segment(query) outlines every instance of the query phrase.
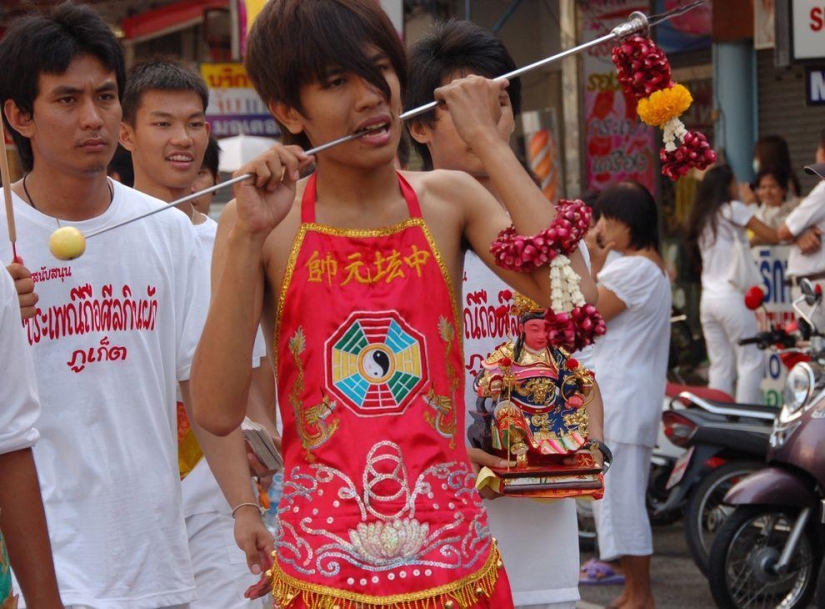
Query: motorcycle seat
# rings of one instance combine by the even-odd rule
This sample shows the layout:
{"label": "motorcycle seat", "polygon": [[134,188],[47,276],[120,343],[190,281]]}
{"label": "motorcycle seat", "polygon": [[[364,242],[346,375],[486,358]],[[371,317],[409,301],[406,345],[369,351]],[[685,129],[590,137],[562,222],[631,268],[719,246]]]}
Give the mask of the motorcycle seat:
{"label": "motorcycle seat", "polygon": [[734,403],[734,398],[725,392],[720,390],[714,389],[704,386],[687,385],[668,382],[666,385],[666,396],[672,398],[678,397],[683,392],[688,392],[701,398],[717,403]]}
{"label": "motorcycle seat", "polygon": [[679,401],[686,406],[690,407],[695,406],[712,413],[723,415],[729,417],[747,417],[761,419],[767,421],[773,421],[779,411],[776,407],[759,404],[740,404],[709,399],[704,398],[690,390],[681,392],[678,396]]}

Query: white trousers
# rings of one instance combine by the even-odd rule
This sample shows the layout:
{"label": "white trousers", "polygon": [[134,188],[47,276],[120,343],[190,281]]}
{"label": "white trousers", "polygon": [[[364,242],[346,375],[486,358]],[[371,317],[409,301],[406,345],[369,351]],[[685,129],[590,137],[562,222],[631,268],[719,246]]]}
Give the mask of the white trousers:
{"label": "white trousers", "polygon": [[615,560],[622,556],[649,556],[653,554],[652,533],[645,502],[645,498],[653,448],[645,446],[615,442],[606,437],[605,441],[612,451],[613,461],[609,470],[605,475],[605,491],[603,499],[593,502],[593,509],[598,538],[598,543],[601,561]]}
{"label": "white trousers", "polygon": [[248,568],[245,555],[238,547],[234,539],[234,521],[230,515],[213,512],[186,517],[186,524],[189,537],[189,546],[197,593],[197,600],[191,603],[191,609],[259,609],[272,606],[271,596],[251,601],[243,597],[244,591],[259,580],[259,576],[253,575]]}
{"label": "white trousers", "polygon": [[562,499],[551,502],[541,502],[525,498],[502,497],[485,503],[492,535],[498,540],[498,544],[509,579],[516,609],[563,609],[579,600],[578,584],[579,564],[578,532],[575,499]]}
{"label": "white trousers", "polygon": [[730,393],[740,403],[762,403],[761,381],[764,375],[764,354],[754,345],[738,346],[737,340],[755,335],[759,330],[755,314],[746,308],[743,295],[738,292],[733,291],[720,295],[703,295],[700,304],[700,318],[710,362],[709,375],[709,387]]}

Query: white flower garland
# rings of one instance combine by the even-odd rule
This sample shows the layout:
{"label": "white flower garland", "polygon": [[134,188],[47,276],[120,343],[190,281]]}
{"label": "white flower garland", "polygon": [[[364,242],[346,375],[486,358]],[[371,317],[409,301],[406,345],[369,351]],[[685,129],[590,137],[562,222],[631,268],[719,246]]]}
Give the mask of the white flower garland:
{"label": "white flower garland", "polygon": [[551,309],[556,313],[568,313],[578,306],[583,306],[587,303],[580,289],[581,277],[573,270],[570,259],[566,256],[560,254],[553,259],[550,264],[551,296]]}
{"label": "white flower garland", "polygon": [[688,130],[678,117],[668,120],[662,127],[664,132],[663,137],[663,141],[665,145],[665,150],[669,152],[675,151],[677,148],[676,143],[677,139],[682,142]]}

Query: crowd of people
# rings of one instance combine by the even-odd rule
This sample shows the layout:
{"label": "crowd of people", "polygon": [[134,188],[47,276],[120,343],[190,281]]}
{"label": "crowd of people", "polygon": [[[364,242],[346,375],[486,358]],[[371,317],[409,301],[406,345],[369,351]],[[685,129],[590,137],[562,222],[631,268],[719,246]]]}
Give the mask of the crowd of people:
{"label": "crowd of people", "polygon": [[[0,388],[0,525],[9,553],[0,555],[0,603],[10,591],[11,563],[21,607],[89,609],[292,607],[426,607],[572,609],[579,598],[580,564],[574,499],[538,502],[475,490],[478,470],[513,465],[499,453],[465,445],[467,410],[474,401],[479,362],[527,323],[499,323],[500,331],[470,335],[463,326],[479,302],[510,307],[513,289],[544,311],[555,293],[546,259],[523,273],[501,268],[489,247],[512,227],[518,235],[544,234],[557,214],[509,144],[521,103],[521,83],[491,80],[516,66],[496,36],[466,20],[439,23],[407,53],[388,18],[373,0],[270,0],[256,20],[247,42],[246,71],[281,128],[284,141],[237,171],[252,177],[238,184],[218,223],[209,217],[211,195],[177,205],[179,212],[149,213],[219,182],[219,147],[207,123],[208,90],[201,77],[175,61],[154,59],[125,70],[123,53],[110,28],[91,7],[69,4],[16,19],[0,41],[0,95],[4,125],[14,140],[25,175],[3,193],[11,198],[16,243],[0,243],[0,256],[10,263],[0,279],[3,384]],[[604,471],[604,498],[594,504],[602,560],[619,562],[626,585],[612,606],[629,609],[654,607],[649,571],[653,545],[644,496],[665,387],[671,305],[671,280],[660,254],[656,201],[643,185],[625,181],[599,193],[591,234],[571,250],[569,262],[582,303],[596,304],[608,333],[568,358],[596,375],[586,407],[589,442],[583,448]],[[749,403],[760,400],[761,357],[734,341],[756,329],[728,267],[752,243],[792,242],[790,279],[825,280],[818,239],[825,227],[820,185],[804,200],[781,139],[759,143],[756,189],[739,185],[729,166],[715,166],[703,177],[685,234],[702,278],[701,320],[710,355],[710,385]],[[246,417],[263,426],[283,453],[284,469],[274,537],[262,519],[267,471],[248,451],[240,426]],[[71,261],[57,261],[47,247],[52,231],[68,224],[91,236],[85,254]],[[396,151],[405,129],[425,168],[420,172],[398,171],[407,161]],[[434,97],[442,104],[402,127],[400,111],[427,103]],[[349,134],[359,137],[311,157],[304,151]],[[816,159],[825,160],[825,133]]]}

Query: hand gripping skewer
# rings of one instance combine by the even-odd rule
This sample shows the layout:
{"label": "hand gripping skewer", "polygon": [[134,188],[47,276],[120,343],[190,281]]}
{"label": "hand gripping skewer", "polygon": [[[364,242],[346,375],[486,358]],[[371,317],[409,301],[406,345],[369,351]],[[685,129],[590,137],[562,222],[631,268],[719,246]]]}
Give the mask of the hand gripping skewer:
{"label": "hand gripping skewer", "polygon": [[[608,34],[512,71],[493,79],[497,82],[514,78],[535,69],[560,60],[595,46],[647,31],[651,25],[657,25],[675,16],[680,15],[706,2],[708,0],[697,0],[691,4],[677,8],[649,19],[642,12],[633,12],[628,20],[614,27]],[[253,174],[243,174],[200,191],[186,196],[159,208],[125,221],[93,232],[85,237],[88,239],[109,231],[195,199],[218,190],[253,178]],[[363,129],[306,151],[308,157],[343,143],[357,139],[374,129]],[[419,116],[435,109],[441,102],[433,101],[429,103],[403,113],[398,117],[403,121]]]}

